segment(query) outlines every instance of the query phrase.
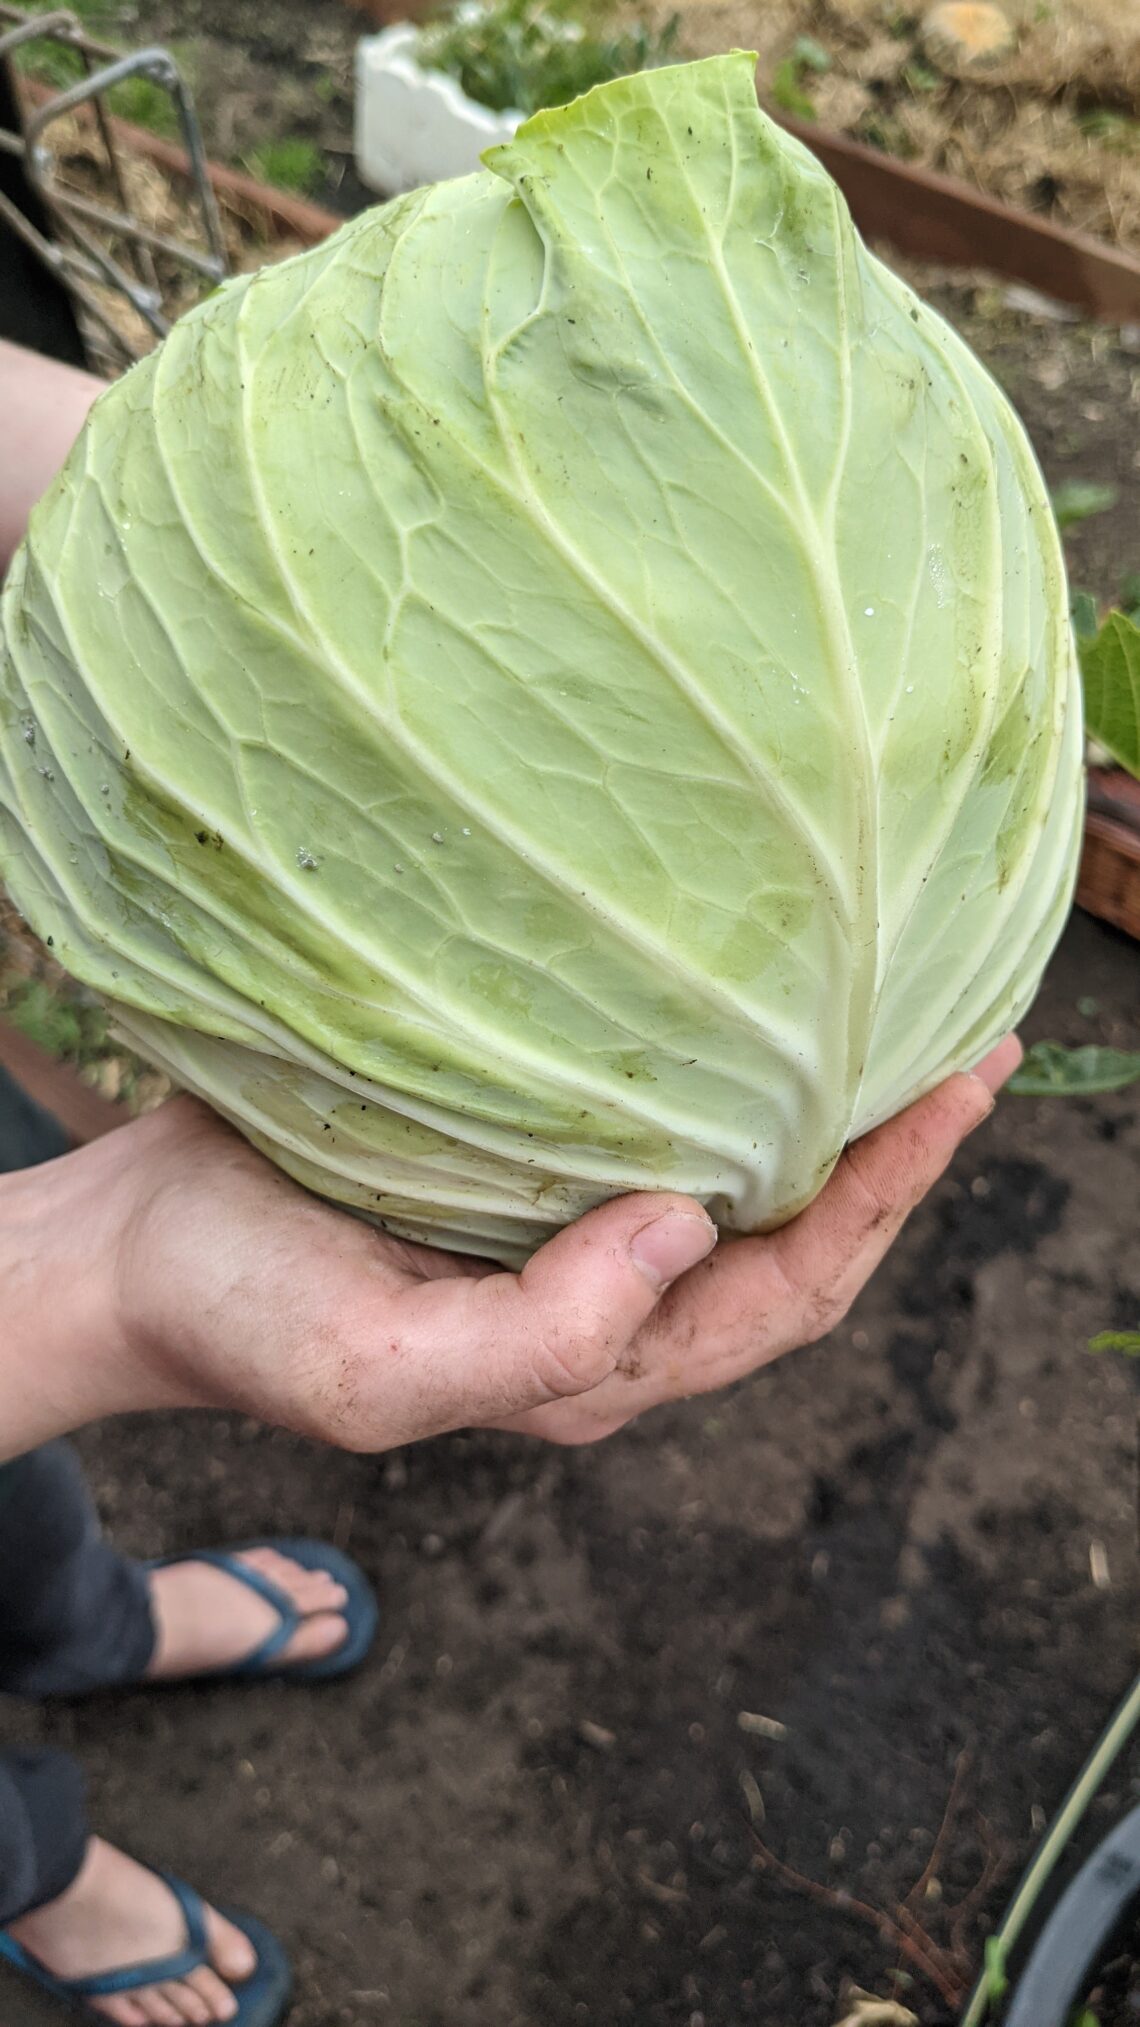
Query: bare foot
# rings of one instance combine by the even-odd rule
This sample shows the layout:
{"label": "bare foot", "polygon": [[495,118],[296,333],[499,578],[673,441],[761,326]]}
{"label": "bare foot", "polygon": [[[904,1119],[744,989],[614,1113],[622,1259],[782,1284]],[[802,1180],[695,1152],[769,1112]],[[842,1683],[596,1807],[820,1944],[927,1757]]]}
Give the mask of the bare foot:
{"label": "bare foot", "polygon": [[[122,1967],[174,1954],[186,1947],[185,1919],[169,1888],[155,1874],[101,1839],[91,1838],[76,1881],[55,1900],[9,1924],[9,1933],[53,1976],[66,1980],[104,1975]],[[249,1977],[256,1967],[256,1955],[247,1937],[213,1910],[207,1910],[206,1921],[210,1963],[182,1978],[127,1994],[85,2001],[92,2010],[123,2027],[204,2027],[233,2019],[238,2003],[231,1988]]]}
{"label": "bare foot", "polygon": [[[146,1676],[154,1681],[228,1669],[249,1656],[280,1625],[279,1615],[267,1601],[225,1570],[189,1558],[151,1571],[151,1600],[156,1626],[156,1645]],[[348,1627],[342,1612],[347,1592],[328,1572],[308,1570],[267,1547],[242,1552],[237,1559],[263,1575],[289,1596],[304,1622],[277,1658],[282,1663],[311,1661],[329,1655],[346,1642]]]}

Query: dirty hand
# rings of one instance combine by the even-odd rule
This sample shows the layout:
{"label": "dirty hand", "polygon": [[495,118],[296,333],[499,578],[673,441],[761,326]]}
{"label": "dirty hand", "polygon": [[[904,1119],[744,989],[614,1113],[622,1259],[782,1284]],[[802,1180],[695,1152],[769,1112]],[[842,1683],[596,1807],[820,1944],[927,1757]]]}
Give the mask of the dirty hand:
{"label": "dirty hand", "polygon": [[232,1407],[345,1448],[374,1452],[462,1426],[505,1426],[563,1443],[596,1440],[659,1402],[722,1387],[833,1328],[965,1136],[983,1121],[1021,1052],[1011,1037],[972,1074],[959,1074],[846,1152],[823,1193],[795,1221],[772,1235],[720,1243],[701,1207],[682,1196],[644,1193],[613,1200],[554,1237],[519,1274],[393,1239],[306,1196],[202,1106],[183,1098],[57,1162],[4,1179],[0,1283],[6,1326],[0,1353],[0,1455],[110,1412],[168,1406]]}

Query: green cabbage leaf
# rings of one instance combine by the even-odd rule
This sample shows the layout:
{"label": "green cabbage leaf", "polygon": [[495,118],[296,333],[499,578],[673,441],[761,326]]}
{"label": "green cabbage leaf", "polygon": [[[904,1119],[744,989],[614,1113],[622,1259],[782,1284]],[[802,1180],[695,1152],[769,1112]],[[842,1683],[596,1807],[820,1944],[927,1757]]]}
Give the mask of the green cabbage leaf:
{"label": "green cabbage leaf", "polygon": [[0,664],[0,877],[62,963],[106,997],[131,1044],[214,1105],[301,1183],[407,1234],[517,1262],[562,1222],[619,1190],[666,1187],[693,1192],[729,1231],[774,1226],[815,1195],[846,1143],[985,1051],[1026,1011],[1069,906],[1080,834],[1082,724],[1063,565],[1047,493],[1019,422],[991,379],[946,325],[863,247],[826,172],[757,109],[751,57],[738,54],[626,78],[527,122],[479,173],[366,212],[313,252],[225,285],[98,402],[66,470],[38,510],[3,594]]}

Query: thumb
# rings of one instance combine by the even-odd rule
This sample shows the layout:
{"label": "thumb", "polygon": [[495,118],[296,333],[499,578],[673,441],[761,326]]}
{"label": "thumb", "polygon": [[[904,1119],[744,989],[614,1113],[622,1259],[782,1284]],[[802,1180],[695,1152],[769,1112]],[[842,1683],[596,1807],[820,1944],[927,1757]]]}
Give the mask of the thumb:
{"label": "thumb", "polygon": [[908,1216],[943,1173],[961,1142],[990,1115],[996,1094],[1021,1061],[1021,1043],[1010,1034],[969,1073],[955,1074],[899,1115],[848,1147],[824,1190],[806,1210],[773,1237],[771,1254],[792,1297],[785,1320],[791,1341],[804,1342],[833,1327],[889,1249]]}
{"label": "thumb", "polygon": [[518,1275],[494,1274],[480,1280],[436,1282],[420,1292],[432,1302],[434,1344],[448,1343],[448,1355],[437,1367],[439,1382],[452,1401],[445,1426],[481,1424],[593,1388],[624,1362],[636,1335],[670,1285],[709,1254],[717,1240],[716,1228],[701,1206],[690,1198],[643,1193],[613,1200],[591,1212],[546,1243]]}

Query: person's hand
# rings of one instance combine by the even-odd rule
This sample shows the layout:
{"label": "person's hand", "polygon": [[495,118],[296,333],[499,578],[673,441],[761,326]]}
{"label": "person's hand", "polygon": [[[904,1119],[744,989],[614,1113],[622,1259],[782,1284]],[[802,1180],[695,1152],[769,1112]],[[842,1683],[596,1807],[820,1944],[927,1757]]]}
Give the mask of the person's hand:
{"label": "person's hand", "polygon": [[838,1325],[891,1246],[906,1219],[942,1174],[960,1143],[991,1114],[997,1093],[1022,1060],[1021,1043],[1011,1034],[970,1074],[955,1076],[891,1121],[848,1147],[820,1196],[793,1221],[771,1235],[728,1241],[664,1292],[604,1379],[579,1395],[524,1412],[505,1425],[561,1442],[595,1441],[657,1404],[726,1387],[790,1351],[819,1340]]}
{"label": "person's hand", "polygon": [[[307,1196],[204,1108],[184,1098],[64,1159],[5,1181],[19,1187],[26,1271],[13,1282],[16,1320],[54,1315],[59,1357],[46,1377],[52,1407],[30,1441],[112,1410],[170,1405],[234,1407],[351,1450],[377,1451],[462,1426],[505,1426],[564,1443],[596,1440],[659,1402],[724,1386],[834,1327],[963,1138],[984,1119],[1021,1052],[1011,1037],[972,1074],[959,1075],[846,1152],[821,1196],[786,1228],[765,1237],[720,1242],[701,1207],[683,1196],[640,1193],[606,1203],[548,1242],[519,1275],[394,1239]],[[23,1375],[26,1400],[36,1395],[36,1376]]]}

